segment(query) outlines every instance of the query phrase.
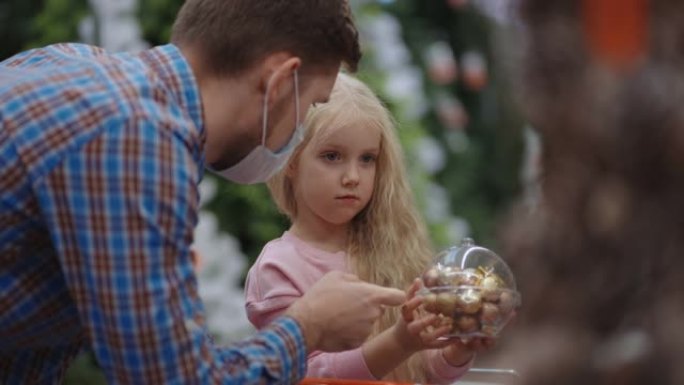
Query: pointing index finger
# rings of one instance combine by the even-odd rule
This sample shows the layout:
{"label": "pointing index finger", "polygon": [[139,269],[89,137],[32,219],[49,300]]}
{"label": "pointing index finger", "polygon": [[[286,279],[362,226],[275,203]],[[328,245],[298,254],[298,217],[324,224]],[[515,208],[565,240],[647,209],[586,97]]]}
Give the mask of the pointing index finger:
{"label": "pointing index finger", "polygon": [[406,301],[406,294],[402,291],[398,289],[392,288],[388,288],[376,286],[374,294],[375,300],[378,304],[386,306],[398,306],[402,304]]}

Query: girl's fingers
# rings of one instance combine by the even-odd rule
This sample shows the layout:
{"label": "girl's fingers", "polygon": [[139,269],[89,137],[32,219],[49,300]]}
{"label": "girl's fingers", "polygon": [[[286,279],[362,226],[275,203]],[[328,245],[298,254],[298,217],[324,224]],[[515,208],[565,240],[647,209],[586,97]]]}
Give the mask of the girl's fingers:
{"label": "girl's fingers", "polygon": [[413,312],[409,309],[407,304],[405,304],[401,306],[401,314],[403,319],[405,323],[409,324],[413,322],[414,321]]}
{"label": "girl's fingers", "polygon": [[405,303],[406,307],[412,312],[416,310],[421,304],[424,300],[420,297],[414,297],[409,300]]}
{"label": "girl's fingers", "polygon": [[403,318],[406,323],[410,323],[414,321],[414,311],[419,307],[422,302],[422,298],[418,297],[414,297],[406,302],[401,308],[401,313]]}
{"label": "girl's fingers", "polygon": [[415,278],[410,287],[408,288],[407,293],[408,298],[413,298],[417,292],[420,288],[421,281],[419,278]]}
{"label": "girl's fingers", "polygon": [[439,338],[444,337],[450,333],[451,329],[451,325],[442,325],[439,318],[435,314],[431,314],[407,324],[407,331],[411,334],[419,337],[424,348],[440,348],[445,347],[452,343],[448,338],[441,339]]}
{"label": "girl's fingers", "polygon": [[451,326],[446,325],[435,328],[432,330],[421,333],[421,338],[425,347],[433,349],[446,347],[453,342],[446,338],[442,339],[439,338],[446,336],[451,330]]}
{"label": "girl's fingers", "polygon": [[422,332],[426,330],[429,326],[433,326],[435,323],[438,316],[431,314],[429,315],[417,320],[415,320],[407,324],[407,329],[410,334],[414,335],[418,335]]}

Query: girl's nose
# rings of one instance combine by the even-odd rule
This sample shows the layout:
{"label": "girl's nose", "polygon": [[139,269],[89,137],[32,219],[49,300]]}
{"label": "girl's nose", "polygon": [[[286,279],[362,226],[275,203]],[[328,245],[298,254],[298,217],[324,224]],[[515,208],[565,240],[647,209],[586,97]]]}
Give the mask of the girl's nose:
{"label": "girl's nose", "polygon": [[345,171],[344,176],[343,174],[342,182],[344,186],[350,186],[352,187],[358,185],[359,181],[359,177],[358,166],[355,164],[350,164]]}

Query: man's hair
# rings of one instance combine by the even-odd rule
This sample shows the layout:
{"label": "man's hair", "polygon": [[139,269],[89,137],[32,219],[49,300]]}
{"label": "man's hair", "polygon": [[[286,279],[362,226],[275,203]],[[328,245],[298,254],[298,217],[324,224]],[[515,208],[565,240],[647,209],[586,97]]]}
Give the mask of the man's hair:
{"label": "man's hair", "polygon": [[345,64],[350,71],[355,71],[361,56],[357,32],[347,0],[186,0],[173,26],[171,41],[180,46],[186,45],[198,49],[209,71],[221,75],[238,75],[269,54],[281,51],[300,57],[305,68]]}

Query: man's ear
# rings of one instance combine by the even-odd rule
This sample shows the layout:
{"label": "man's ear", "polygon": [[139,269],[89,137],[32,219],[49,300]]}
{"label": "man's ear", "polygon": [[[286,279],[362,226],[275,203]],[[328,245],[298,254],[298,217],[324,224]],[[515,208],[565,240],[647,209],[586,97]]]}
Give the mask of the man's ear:
{"label": "man's ear", "polygon": [[269,107],[282,96],[292,94],[294,85],[294,73],[301,65],[301,58],[282,52],[270,55],[263,62],[264,68],[262,81],[265,88],[265,92],[269,92],[266,96],[268,99]]}

